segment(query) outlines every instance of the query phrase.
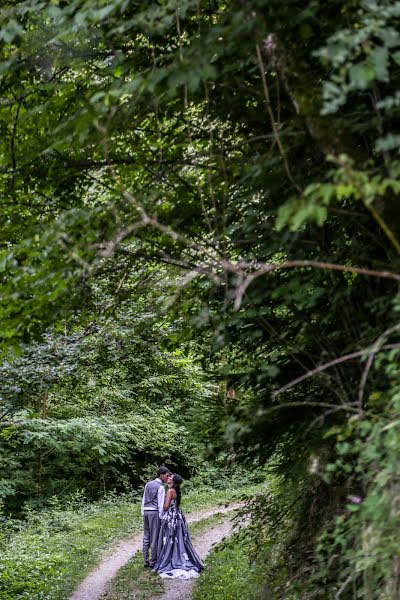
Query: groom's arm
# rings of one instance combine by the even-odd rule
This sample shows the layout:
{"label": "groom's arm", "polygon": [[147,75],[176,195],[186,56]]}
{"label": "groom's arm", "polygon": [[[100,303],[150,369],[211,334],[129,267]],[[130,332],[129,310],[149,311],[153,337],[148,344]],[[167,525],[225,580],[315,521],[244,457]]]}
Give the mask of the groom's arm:
{"label": "groom's arm", "polygon": [[164,512],[164,504],[165,494],[165,490],[163,485],[162,484],[159,488],[158,493],[158,510],[160,518],[163,516]]}
{"label": "groom's arm", "polygon": [[146,486],[145,486],[142,498],[141,507],[141,515],[144,516],[144,508],[145,492]]}

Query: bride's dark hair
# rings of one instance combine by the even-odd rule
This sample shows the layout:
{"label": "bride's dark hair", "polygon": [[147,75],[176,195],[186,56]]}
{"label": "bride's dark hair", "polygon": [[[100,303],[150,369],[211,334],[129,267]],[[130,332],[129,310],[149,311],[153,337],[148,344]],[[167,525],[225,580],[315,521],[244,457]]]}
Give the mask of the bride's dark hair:
{"label": "bride's dark hair", "polygon": [[178,508],[179,507],[181,499],[181,492],[180,485],[183,480],[181,476],[177,474],[173,474],[172,477],[172,488],[175,489],[177,495],[176,500]]}

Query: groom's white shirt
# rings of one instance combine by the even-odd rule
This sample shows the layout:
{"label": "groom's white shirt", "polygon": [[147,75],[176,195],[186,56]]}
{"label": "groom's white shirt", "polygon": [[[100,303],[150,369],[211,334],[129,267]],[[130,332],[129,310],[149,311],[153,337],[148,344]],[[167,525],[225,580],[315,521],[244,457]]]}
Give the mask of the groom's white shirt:
{"label": "groom's white shirt", "polygon": [[[164,486],[163,484],[159,487],[157,495],[158,510],[160,518],[163,516],[164,512],[164,508],[165,492]],[[144,505],[145,495],[145,491],[144,491],[142,499],[141,510],[142,517],[144,515],[144,511],[153,511],[157,510],[157,509],[149,508],[145,508]],[[160,481],[160,483],[162,483],[161,479],[157,478],[156,477],[156,481]],[[145,489],[146,491],[146,488],[147,484],[146,484]]]}

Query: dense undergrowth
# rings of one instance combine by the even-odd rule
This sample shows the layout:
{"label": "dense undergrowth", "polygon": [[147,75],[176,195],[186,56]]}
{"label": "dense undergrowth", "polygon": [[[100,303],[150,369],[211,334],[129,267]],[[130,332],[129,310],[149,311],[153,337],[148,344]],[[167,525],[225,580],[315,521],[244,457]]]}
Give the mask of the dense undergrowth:
{"label": "dense undergrowth", "polygon": [[[396,600],[400,593],[398,562],[399,538],[397,525],[399,510],[399,467],[400,439],[399,435],[400,389],[394,384],[388,393],[377,395],[375,399],[380,405],[379,414],[371,412],[367,418],[354,418],[343,427],[335,426],[327,434],[324,446],[310,454],[308,462],[300,455],[287,464],[285,452],[276,454],[268,463],[267,486],[258,491],[246,504],[245,512],[251,516],[247,526],[209,557],[207,570],[196,586],[195,600],[206,597],[215,600],[255,599],[284,600],[333,600],[340,599],[363,600]],[[383,374],[397,377],[398,365],[389,359],[380,363]]]}

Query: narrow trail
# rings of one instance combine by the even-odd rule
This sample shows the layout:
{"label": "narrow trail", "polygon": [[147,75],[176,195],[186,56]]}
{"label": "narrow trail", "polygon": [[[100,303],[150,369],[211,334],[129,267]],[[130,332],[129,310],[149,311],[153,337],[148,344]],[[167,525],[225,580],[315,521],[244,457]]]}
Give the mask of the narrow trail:
{"label": "narrow trail", "polygon": [[[98,600],[105,594],[107,584],[116,574],[118,570],[128,562],[136,553],[142,549],[142,544],[143,534],[141,532],[132,537],[121,540],[118,544],[111,549],[107,555],[103,558],[95,569],[82,581],[74,592],[70,597],[70,600]],[[235,510],[242,505],[237,503],[233,503],[227,506],[215,507],[201,510],[191,514],[187,515],[187,522],[190,523],[196,522],[217,514],[224,514]],[[212,545],[223,538],[227,534],[222,534],[219,540],[212,541],[209,549],[203,555],[200,536],[196,541],[196,550],[198,550],[202,558],[208,553]],[[204,537],[211,540],[213,532],[209,530]],[[185,598],[186,596],[167,596],[171,599]],[[171,582],[167,581],[168,584],[178,583],[182,584],[187,582]],[[159,596],[158,600],[165,597]],[[217,528],[223,527],[225,523]],[[203,546],[206,547],[205,541]]]}

